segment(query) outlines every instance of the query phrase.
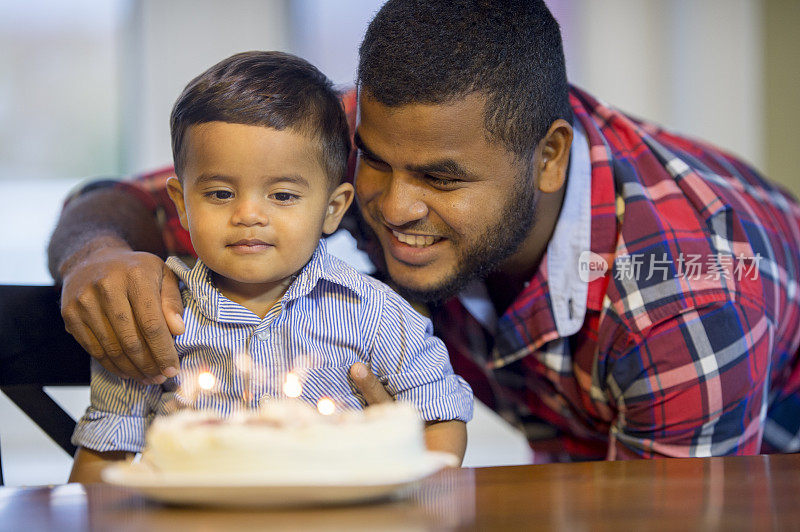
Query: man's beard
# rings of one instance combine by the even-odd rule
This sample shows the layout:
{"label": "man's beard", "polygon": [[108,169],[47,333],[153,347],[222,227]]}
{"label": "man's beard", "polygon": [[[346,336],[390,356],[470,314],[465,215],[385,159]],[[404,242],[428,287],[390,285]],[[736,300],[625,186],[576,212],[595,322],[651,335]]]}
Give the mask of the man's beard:
{"label": "man's beard", "polygon": [[[483,279],[496,269],[503,261],[516,252],[535,224],[536,210],[538,199],[533,181],[528,172],[528,176],[521,176],[495,224],[490,226],[474,240],[472,247],[460,251],[457,258],[456,270],[436,286],[423,289],[416,289],[400,285],[396,279],[391,279],[391,286],[408,300],[429,303],[441,302],[458,293],[475,279]],[[381,270],[386,272],[384,253],[380,250],[380,262],[376,263]]]}

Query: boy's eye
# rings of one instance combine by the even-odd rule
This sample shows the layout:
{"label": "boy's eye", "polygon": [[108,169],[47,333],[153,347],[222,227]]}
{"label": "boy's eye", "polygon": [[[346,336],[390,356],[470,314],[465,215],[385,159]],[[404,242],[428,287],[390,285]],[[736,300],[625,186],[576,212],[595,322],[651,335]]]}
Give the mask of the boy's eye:
{"label": "boy's eye", "polygon": [[206,193],[205,196],[209,197],[216,200],[227,200],[233,198],[233,192],[226,190],[217,190],[211,191]]}
{"label": "boy's eye", "polygon": [[300,198],[298,195],[286,192],[278,192],[271,195],[275,200],[282,203],[287,203],[292,202]]}

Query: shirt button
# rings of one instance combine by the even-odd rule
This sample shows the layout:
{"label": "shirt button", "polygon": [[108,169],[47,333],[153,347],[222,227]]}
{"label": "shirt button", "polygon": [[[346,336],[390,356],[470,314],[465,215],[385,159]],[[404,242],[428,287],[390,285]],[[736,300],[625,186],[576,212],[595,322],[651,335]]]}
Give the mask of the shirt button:
{"label": "shirt button", "polygon": [[272,400],[273,396],[270,394],[266,393],[266,394],[261,395],[258,400],[258,405],[260,406],[264,403]]}
{"label": "shirt button", "polygon": [[256,336],[258,340],[265,341],[269,338],[269,333],[264,331],[257,333],[257,335]]}

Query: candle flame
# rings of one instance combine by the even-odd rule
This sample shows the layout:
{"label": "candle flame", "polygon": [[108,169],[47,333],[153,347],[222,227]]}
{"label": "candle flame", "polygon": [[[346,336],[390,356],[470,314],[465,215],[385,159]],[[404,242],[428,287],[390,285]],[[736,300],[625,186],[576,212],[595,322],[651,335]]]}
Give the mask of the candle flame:
{"label": "candle flame", "polygon": [[238,370],[244,373],[251,372],[253,364],[251,356],[247,352],[243,352],[236,355],[234,359],[234,364]]}
{"label": "candle flame", "polygon": [[302,392],[302,386],[299,377],[295,374],[291,372],[286,374],[286,379],[283,385],[283,391],[285,395],[291,398],[296,398],[300,396]]}
{"label": "candle flame", "polygon": [[209,372],[205,371],[198,374],[198,386],[202,389],[206,391],[210,390],[215,386],[216,380],[213,374]]}
{"label": "candle flame", "polygon": [[321,415],[330,415],[334,413],[336,409],[334,402],[329,398],[321,398],[317,404],[317,408]]}

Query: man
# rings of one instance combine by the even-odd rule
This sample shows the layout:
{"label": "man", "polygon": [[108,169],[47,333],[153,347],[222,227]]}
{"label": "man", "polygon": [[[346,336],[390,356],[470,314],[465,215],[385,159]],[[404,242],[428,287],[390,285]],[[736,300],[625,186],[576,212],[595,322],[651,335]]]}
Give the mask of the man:
{"label": "man", "polygon": [[[409,298],[430,303],[436,332],[446,341],[455,370],[467,379],[480,399],[527,432],[538,458],[577,459],[743,454],[800,449],[799,278],[800,207],[739,160],[701,143],[692,142],[626,116],[567,84],[559,28],[543,2],[468,0],[440,3],[394,0],[387,3],[371,22],[361,47],[358,78],[360,119],[354,133],[359,155],[355,176],[356,195],[363,218],[361,237],[382,272]],[[157,216],[161,188],[150,194],[129,184],[85,193],[67,206],[51,243],[51,267],[63,280],[62,311],[69,331],[108,369],[156,383],[173,374],[177,363],[169,334],[181,332],[177,287],[158,256],[178,250],[183,235]],[[370,402],[387,397],[366,367],[355,365],[350,374]]]}

